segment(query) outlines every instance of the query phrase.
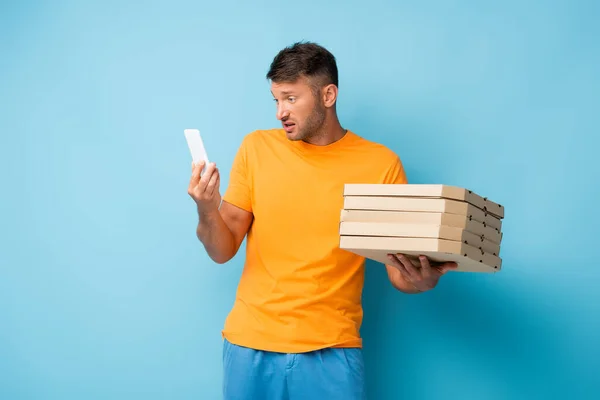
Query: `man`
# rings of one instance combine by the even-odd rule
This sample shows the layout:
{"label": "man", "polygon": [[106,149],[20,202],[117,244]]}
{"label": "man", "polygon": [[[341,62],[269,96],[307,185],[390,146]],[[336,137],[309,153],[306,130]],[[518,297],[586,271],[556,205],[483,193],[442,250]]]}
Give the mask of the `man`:
{"label": "man", "polygon": [[[407,183],[400,157],[384,146],[367,140],[341,126],[337,116],[338,72],[334,56],[321,46],[311,43],[297,43],[280,51],[273,61],[267,74],[282,129],[253,131],[243,139],[232,166],[228,188],[221,199],[219,171],[212,162],[201,177],[202,163],[194,167],[188,191],[196,203],[199,216],[197,235],[211,258],[218,263],[225,263],[235,255],[247,234],[246,259],[234,304],[223,329],[224,399],[328,399],[365,399],[364,369],[359,331],[362,320],[361,294],[363,286],[364,258],[340,249],[338,231],[344,183]],[[418,269],[403,255],[391,255],[387,271],[391,285],[405,293],[419,293],[435,287],[441,275],[456,266],[452,263],[432,267],[425,257]]]}

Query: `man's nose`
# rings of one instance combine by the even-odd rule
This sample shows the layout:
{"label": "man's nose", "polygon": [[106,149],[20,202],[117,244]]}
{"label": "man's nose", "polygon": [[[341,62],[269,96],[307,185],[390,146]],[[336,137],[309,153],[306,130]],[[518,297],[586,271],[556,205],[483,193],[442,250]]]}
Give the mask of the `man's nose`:
{"label": "man's nose", "polygon": [[284,118],[288,117],[289,113],[289,112],[282,104],[278,104],[277,107],[277,119],[280,120],[284,119]]}

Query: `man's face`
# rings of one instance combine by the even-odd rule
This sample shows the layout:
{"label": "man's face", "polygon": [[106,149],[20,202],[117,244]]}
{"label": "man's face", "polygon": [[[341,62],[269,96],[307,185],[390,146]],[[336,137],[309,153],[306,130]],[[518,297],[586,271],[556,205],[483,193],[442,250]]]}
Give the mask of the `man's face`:
{"label": "man's face", "polygon": [[305,140],[317,134],[325,119],[325,108],[320,97],[316,97],[306,79],[302,78],[292,83],[277,83],[273,82],[271,86],[271,91],[277,106],[277,117],[282,123],[283,128],[289,140]]}

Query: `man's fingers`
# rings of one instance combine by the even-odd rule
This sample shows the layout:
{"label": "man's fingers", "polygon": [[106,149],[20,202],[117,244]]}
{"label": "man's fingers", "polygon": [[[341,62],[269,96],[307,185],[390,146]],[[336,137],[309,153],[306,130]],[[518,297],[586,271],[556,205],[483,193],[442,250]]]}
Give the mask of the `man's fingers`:
{"label": "man's fingers", "polygon": [[449,271],[449,270],[453,270],[457,268],[458,266],[456,262],[447,262],[443,264],[436,267],[439,270],[441,275],[442,275]]}
{"label": "man's fingers", "polygon": [[204,166],[204,161],[199,162],[201,163],[195,164],[192,163],[192,173],[191,177],[190,184],[195,183],[193,184],[197,184],[200,178],[201,172]]}
{"label": "man's fingers", "polygon": [[421,274],[414,265],[410,259],[403,254],[399,254],[398,257],[405,267],[407,271],[412,278],[418,278],[422,275]]}
{"label": "man's fingers", "polygon": [[407,278],[412,279],[418,279],[420,276],[420,274],[410,260],[403,254],[399,253],[392,255],[392,260],[395,260],[395,265]]}
{"label": "man's fingers", "polygon": [[201,175],[199,183],[199,187],[201,192],[207,191],[206,190],[207,186],[210,181],[215,170],[216,166],[214,163],[209,163],[206,168],[205,172]]}
{"label": "man's fingers", "polygon": [[219,192],[220,182],[220,174],[218,169],[216,169],[216,177],[217,175],[216,181],[213,187],[212,188],[210,195],[212,195],[216,192]]}
{"label": "man's fingers", "polygon": [[419,258],[421,264],[423,275],[424,277],[428,277],[432,275],[432,268],[428,258],[424,255],[420,255]]}
{"label": "man's fingers", "polygon": [[204,164],[203,165],[203,162],[200,163],[192,166],[192,173],[190,179],[188,190],[188,193],[192,194],[191,193],[198,184],[200,179],[200,174]]}
{"label": "man's fingers", "polygon": [[403,263],[401,262],[396,254],[388,254],[388,258],[390,259],[390,264],[401,272],[401,274],[408,278],[410,275],[406,269]]}
{"label": "man's fingers", "polygon": [[219,180],[219,176],[218,169],[215,169],[207,185],[207,186],[206,190],[207,194],[212,195],[216,186],[217,181]]}

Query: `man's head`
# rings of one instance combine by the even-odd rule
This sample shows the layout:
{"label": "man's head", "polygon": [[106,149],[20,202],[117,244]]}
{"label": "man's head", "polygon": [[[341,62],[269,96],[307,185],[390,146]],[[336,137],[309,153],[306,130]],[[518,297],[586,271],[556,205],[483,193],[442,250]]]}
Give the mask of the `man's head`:
{"label": "man's head", "polygon": [[338,90],[338,72],[335,58],[328,50],[316,44],[310,43],[297,43],[280,51],[274,59],[267,74],[267,79],[271,80],[271,90],[277,105],[277,118],[281,121],[289,139],[294,140],[303,140],[317,136],[328,117],[335,117],[335,106]]}

